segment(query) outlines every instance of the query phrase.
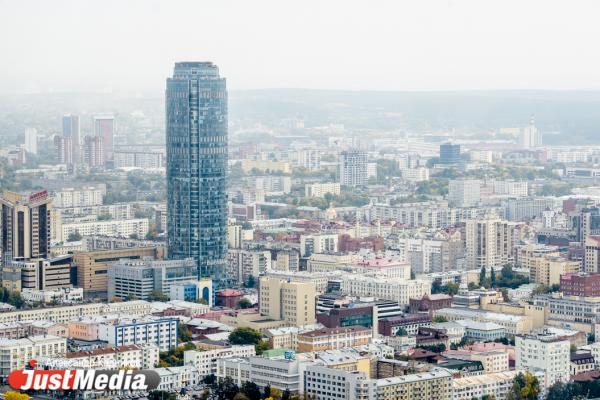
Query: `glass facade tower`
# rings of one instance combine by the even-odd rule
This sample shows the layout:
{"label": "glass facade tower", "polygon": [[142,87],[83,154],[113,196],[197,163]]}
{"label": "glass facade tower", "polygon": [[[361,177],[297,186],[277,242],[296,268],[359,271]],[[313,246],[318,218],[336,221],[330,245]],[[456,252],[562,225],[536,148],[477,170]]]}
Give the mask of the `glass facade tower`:
{"label": "glass facade tower", "polygon": [[169,259],[193,258],[198,268],[198,277],[209,277],[217,281],[224,279],[227,256],[227,188],[226,184],[227,162],[227,103],[226,80],[219,76],[218,67],[210,62],[180,62],[175,64],[173,77],[166,80],[166,137],[167,159],[167,230]]}

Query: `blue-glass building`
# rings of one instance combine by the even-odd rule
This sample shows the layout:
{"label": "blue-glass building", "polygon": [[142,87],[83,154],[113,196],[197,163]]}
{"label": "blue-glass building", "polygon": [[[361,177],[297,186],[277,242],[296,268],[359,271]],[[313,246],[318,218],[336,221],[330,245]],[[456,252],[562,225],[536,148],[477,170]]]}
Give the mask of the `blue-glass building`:
{"label": "blue-glass building", "polygon": [[210,62],[180,62],[175,64],[173,76],[166,81],[166,137],[167,159],[167,216],[168,254],[171,259],[195,258],[199,277],[209,277],[218,281],[223,279],[227,260],[227,189],[226,184],[227,162],[227,103],[226,80],[219,76],[218,67]]}

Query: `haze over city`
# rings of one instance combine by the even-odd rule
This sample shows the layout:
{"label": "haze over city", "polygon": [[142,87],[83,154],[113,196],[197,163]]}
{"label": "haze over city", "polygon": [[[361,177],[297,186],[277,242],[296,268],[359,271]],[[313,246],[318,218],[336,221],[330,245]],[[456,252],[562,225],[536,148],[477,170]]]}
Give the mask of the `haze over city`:
{"label": "haze over city", "polygon": [[473,0],[459,1],[306,1],[300,2],[262,1],[79,1],[69,0],[11,2],[0,1],[0,51],[3,61],[0,65],[0,93],[42,92],[128,91],[163,92],[162,80],[175,60],[209,59],[218,62],[232,89],[293,88],[352,90],[417,90],[600,89],[600,54],[594,50],[600,31],[596,18],[600,11],[600,5],[594,1],[520,1],[486,2]]}

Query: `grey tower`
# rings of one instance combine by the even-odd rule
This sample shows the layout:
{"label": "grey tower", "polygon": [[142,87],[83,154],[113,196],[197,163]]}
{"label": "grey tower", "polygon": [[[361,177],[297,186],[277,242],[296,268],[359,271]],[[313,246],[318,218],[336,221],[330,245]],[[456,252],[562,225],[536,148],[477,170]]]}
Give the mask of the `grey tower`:
{"label": "grey tower", "polygon": [[182,259],[191,257],[196,261],[199,277],[210,277],[217,281],[223,280],[227,261],[227,188],[226,184],[227,162],[227,101],[226,80],[219,76],[218,67],[210,62],[180,62],[175,64],[173,77],[166,80],[166,137],[167,159],[167,215],[168,254],[170,259]]}

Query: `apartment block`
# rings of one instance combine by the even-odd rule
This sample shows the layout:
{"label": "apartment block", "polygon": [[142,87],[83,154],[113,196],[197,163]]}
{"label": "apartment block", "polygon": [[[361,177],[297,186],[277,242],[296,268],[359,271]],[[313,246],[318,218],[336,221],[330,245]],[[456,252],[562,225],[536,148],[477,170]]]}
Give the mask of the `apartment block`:
{"label": "apartment block", "polygon": [[333,350],[364,345],[370,342],[373,334],[372,329],[361,326],[349,326],[351,327],[329,328],[324,328],[308,332],[298,333],[297,340],[298,352],[307,352]]}
{"label": "apartment block", "polygon": [[306,282],[289,282],[282,279],[270,277],[261,277],[259,284],[259,310],[261,315],[268,316],[276,320],[282,320],[293,326],[302,326],[312,324],[316,322],[315,309],[316,288],[314,284]]}

